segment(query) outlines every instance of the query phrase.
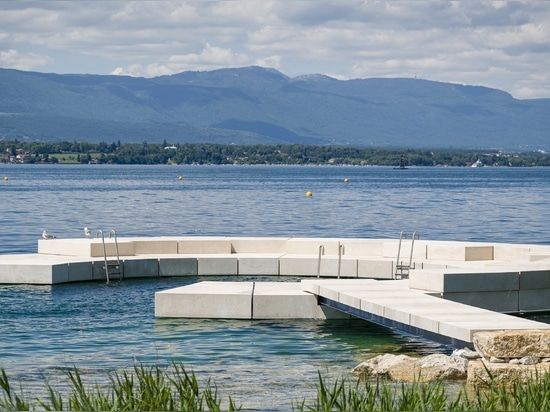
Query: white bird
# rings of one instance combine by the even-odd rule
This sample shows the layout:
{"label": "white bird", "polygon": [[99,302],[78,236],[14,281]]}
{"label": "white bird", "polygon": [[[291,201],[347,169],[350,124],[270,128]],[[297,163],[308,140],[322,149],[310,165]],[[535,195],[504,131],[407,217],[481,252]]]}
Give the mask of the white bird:
{"label": "white bird", "polygon": [[84,229],[84,233],[86,237],[91,237],[91,232],[86,226]]}
{"label": "white bird", "polygon": [[50,239],[54,239],[57,238],[53,235],[49,233],[45,230],[44,230],[42,234],[43,239],[49,240]]}

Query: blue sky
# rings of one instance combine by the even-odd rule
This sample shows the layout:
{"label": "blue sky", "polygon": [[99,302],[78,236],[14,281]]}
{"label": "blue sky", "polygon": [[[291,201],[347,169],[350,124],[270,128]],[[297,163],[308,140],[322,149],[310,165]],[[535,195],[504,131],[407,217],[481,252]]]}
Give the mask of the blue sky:
{"label": "blue sky", "polygon": [[272,1],[252,0],[206,1],[62,1],[2,0],[0,4],[0,67],[44,72],[67,73],[112,74],[151,77],[191,70],[212,70],[220,68],[256,65],[277,69],[290,77],[318,73],[341,79],[383,77],[413,77],[446,82],[486,86],[505,90],[517,98],[550,97],[550,1],[414,1],[296,0]]}

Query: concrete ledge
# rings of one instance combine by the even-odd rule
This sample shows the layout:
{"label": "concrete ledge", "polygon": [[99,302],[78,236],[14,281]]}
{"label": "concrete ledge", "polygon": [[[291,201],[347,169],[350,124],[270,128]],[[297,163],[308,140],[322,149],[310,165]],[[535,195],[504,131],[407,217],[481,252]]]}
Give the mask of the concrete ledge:
{"label": "concrete ledge", "polygon": [[[401,245],[401,249],[399,250],[399,240],[386,240],[383,244],[383,250],[381,256],[385,258],[392,258],[396,261],[398,250],[400,254],[400,260],[408,262],[411,254],[412,239],[404,239]],[[413,256],[412,254],[413,260],[423,260],[428,258],[427,252],[430,243],[416,239],[414,243]]]}
{"label": "concrete ledge", "polygon": [[246,254],[277,254],[281,255],[286,253],[287,249],[287,243],[290,238],[266,238],[246,237],[244,238],[231,238],[231,253]]}
{"label": "concrete ledge", "polygon": [[430,260],[446,260],[469,261],[492,260],[494,259],[494,249],[492,245],[462,244],[458,242],[430,242],[427,248],[427,254],[426,258]]}
{"label": "concrete ledge", "polygon": [[535,289],[531,290],[520,290],[518,298],[518,310],[521,312],[548,311],[550,311],[550,289]]}
{"label": "concrete ledge", "polygon": [[333,309],[319,306],[314,295],[302,290],[301,284],[297,282],[202,282],[155,293],[155,317],[211,318],[258,319],[325,319],[329,318],[348,319],[351,317]]}
{"label": "concrete ledge", "polygon": [[350,316],[329,308],[319,306],[315,295],[303,291],[300,283],[296,282],[292,283],[288,282],[256,282],[255,285],[253,299],[253,319],[305,319],[350,318]]}
{"label": "concrete ledge", "polygon": [[544,270],[531,270],[521,271],[519,275],[519,290],[545,289],[550,289],[550,269],[546,269]]}
{"label": "concrete ledge", "polygon": [[159,275],[159,266],[158,259],[154,258],[126,258],[123,262],[123,268],[124,278],[156,277],[160,276]]}
{"label": "concrete ledge", "polygon": [[[103,257],[104,253],[102,240],[94,238],[92,239],[62,239],[38,240],[38,253],[46,255],[77,256],[82,257]],[[122,240],[118,239],[119,256],[134,256],[134,242],[129,240]],[[116,249],[114,239],[105,238],[105,249],[108,256],[116,256]]]}
{"label": "concrete ledge", "polygon": [[253,282],[216,282],[207,281],[155,293],[155,317],[208,318],[245,319],[251,319],[252,313],[252,302]]}
{"label": "concrete ledge", "polygon": [[318,256],[320,246],[324,246],[324,255],[338,255],[339,251],[340,240],[333,238],[290,238],[287,242],[286,253],[289,254]]}
{"label": "concrete ledge", "polygon": [[287,276],[303,276],[310,277],[317,276],[318,262],[318,256],[304,255],[292,255],[288,254],[283,256],[279,259],[280,269],[279,267],[280,275]]}
{"label": "concrete ledge", "polygon": [[72,262],[68,264],[68,282],[73,282],[90,281],[93,279],[92,270],[92,262]]}
{"label": "concrete ledge", "polygon": [[198,267],[198,276],[219,275],[238,275],[238,258],[234,255],[197,255]]}
{"label": "concrete ledge", "polygon": [[164,254],[178,254],[178,240],[174,239],[159,239],[133,240],[134,248],[134,254],[137,255],[148,254],[146,255],[157,254],[155,255]]}
{"label": "concrete ledge", "polygon": [[173,276],[198,276],[198,262],[197,258],[193,257],[174,257],[160,257],[158,260],[158,272],[159,276],[166,276],[164,277]]}
{"label": "concrete ledge", "polygon": [[280,274],[279,269],[279,262],[280,254],[267,254],[269,253],[259,254],[238,254],[238,275],[254,275],[277,276]]}
{"label": "concrete ledge", "polygon": [[178,254],[191,254],[195,255],[202,254],[231,254],[232,248],[231,240],[227,238],[211,237],[213,238],[194,238],[180,239],[178,242]]}
{"label": "concrete ledge", "polygon": [[357,257],[357,277],[362,278],[392,279],[394,277],[395,269],[395,259],[367,259]]}
{"label": "concrete ledge", "polygon": [[502,291],[519,290],[519,272],[487,272],[479,273],[479,271],[464,271],[456,269],[450,269],[440,270],[411,270],[409,277],[409,288],[414,289],[445,293],[466,292]]}
{"label": "concrete ledge", "polygon": [[[339,240],[341,245],[343,246],[344,255],[349,256],[382,256],[383,251],[383,247],[384,241],[377,239],[358,239],[344,238]],[[336,255],[339,253],[336,251]]]}
{"label": "concrete ledge", "polygon": [[443,298],[449,300],[476,307],[503,313],[517,313],[519,310],[519,290],[512,290],[510,291],[478,292],[474,293],[468,292],[443,293]]}

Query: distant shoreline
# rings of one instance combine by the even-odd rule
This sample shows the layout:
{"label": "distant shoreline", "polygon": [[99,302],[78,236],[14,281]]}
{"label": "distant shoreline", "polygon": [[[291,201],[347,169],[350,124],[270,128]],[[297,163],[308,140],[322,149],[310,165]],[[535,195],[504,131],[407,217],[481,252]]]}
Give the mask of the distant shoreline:
{"label": "distant shoreline", "polygon": [[523,167],[550,166],[550,154],[543,151],[519,152],[506,152],[495,149],[491,150],[376,148],[337,146],[317,146],[290,144],[284,145],[258,145],[244,146],[203,143],[170,144],[166,142],[159,144],[150,144],[146,142],[139,144],[123,144],[119,142],[94,144],[83,142],[34,143],[2,140],[0,144],[0,163],[19,164],[92,164],[199,165],[330,165],[357,166],[388,166],[405,169],[415,166],[446,167]]}

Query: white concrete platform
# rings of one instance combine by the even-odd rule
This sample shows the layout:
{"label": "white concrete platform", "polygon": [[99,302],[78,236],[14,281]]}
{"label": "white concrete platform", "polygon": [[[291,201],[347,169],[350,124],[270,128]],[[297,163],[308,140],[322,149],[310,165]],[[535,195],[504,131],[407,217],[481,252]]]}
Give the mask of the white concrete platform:
{"label": "white concrete platform", "polygon": [[513,329],[550,329],[550,325],[483,309],[443,299],[409,288],[407,280],[378,281],[369,279],[317,279],[303,280],[299,283],[271,282],[214,282],[208,281],[155,293],[155,315],[159,317],[261,319],[321,319],[358,317],[388,327],[458,347],[471,345],[474,332]]}
{"label": "white concrete platform", "polygon": [[[187,237],[118,238],[118,247],[123,271],[122,278],[173,276],[223,276],[232,277],[269,276],[302,278],[302,283],[278,282],[204,282],[156,293],[156,316],[199,317],[225,317],[251,319],[361,317],[377,323],[436,340],[444,339],[459,343],[469,343],[474,332],[482,330],[549,328],[550,326],[499,313],[550,311],[550,246],[416,240],[413,252],[411,240],[403,242],[398,263],[399,240],[392,239],[210,237]],[[47,284],[88,281],[106,281],[104,247],[101,239],[55,239],[38,241],[38,254],[0,255],[0,283]],[[408,279],[396,280],[395,267],[409,260],[411,255],[413,268]],[[105,239],[107,259],[112,260],[116,252],[114,239]]]}
{"label": "white concrete platform", "polygon": [[205,281],[193,284],[155,293],[155,317],[209,318],[248,319],[310,319],[349,318],[350,316],[331,308],[319,306],[315,296],[302,290],[300,282],[228,282]]}
{"label": "white concrete platform", "polygon": [[443,299],[417,290],[410,289],[407,280],[392,280],[388,281],[324,279],[320,280],[302,280],[303,289],[321,298],[320,302],[367,320],[439,341],[443,341],[471,343],[474,332],[513,329],[550,329],[550,324],[537,322]]}

